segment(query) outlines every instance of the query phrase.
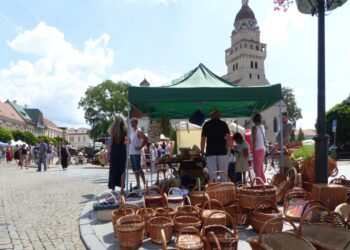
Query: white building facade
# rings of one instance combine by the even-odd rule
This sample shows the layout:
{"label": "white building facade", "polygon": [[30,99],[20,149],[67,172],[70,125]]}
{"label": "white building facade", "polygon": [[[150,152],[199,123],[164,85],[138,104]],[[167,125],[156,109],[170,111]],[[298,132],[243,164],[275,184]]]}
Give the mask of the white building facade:
{"label": "white building facade", "polygon": [[77,129],[71,128],[67,130],[67,139],[69,143],[70,144],[74,147],[79,148],[87,147],[92,145],[92,141],[89,134],[89,130],[86,128],[79,128]]}

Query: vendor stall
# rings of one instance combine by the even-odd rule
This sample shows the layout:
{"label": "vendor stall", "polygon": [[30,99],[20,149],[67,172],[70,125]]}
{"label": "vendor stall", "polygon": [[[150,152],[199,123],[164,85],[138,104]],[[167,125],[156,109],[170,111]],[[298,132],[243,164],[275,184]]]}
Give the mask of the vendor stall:
{"label": "vendor stall", "polygon": [[131,107],[135,108],[146,116],[154,119],[158,119],[164,117],[171,119],[188,119],[194,113],[199,111],[206,116],[209,114],[209,110],[213,107],[219,108],[222,118],[243,117],[250,117],[255,113],[262,111],[282,100],[281,85],[279,84],[266,86],[250,87],[238,87],[223,79],[216,75],[202,64],[199,66],[163,87],[138,87],[130,86],[128,90],[129,116]]}

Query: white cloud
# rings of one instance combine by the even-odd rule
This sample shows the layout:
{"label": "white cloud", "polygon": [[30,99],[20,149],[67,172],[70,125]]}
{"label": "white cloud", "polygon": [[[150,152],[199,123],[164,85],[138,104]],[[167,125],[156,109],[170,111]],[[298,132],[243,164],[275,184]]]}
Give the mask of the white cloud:
{"label": "white cloud", "polygon": [[271,10],[268,14],[266,22],[262,25],[261,30],[261,40],[269,45],[273,45],[275,43],[279,43],[290,39],[294,32],[302,30],[306,23],[310,20],[310,16],[301,14],[297,9],[295,5],[292,5],[286,12],[282,11],[277,11]]}
{"label": "white cloud", "polygon": [[163,85],[176,78],[180,76],[181,75],[180,73],[176,73],[169,76],[167,76],[156,74],[147,70],[142,69],[138,67],[135,68],[127,71],[126,71],[121,74],[113,74],[111,78],[114,82],[119,81],[127,81],[131,83],[133,85],[139,85],[140,81],[141,83],[144,78],[146,78],[149,83],[154,87]]}
{"label": "white cloud", "polygon": [[95,85],[102,82],[105,78],[106,72],[113,63],[114,55],[114,51],[108,47],[109,39],[109,34],[102,34],[98,39],[90,39],[85,42],[83,51],[79,51],[69,42],[65,40],[64,34],[55,27],[49,26],[42,22],[32,30],[28,30],[21,33],[11,41],[7,43],[12,49],[20,53],[29,53],[37,56],[36,61],[20,60],[15,62],[11,62],[8,68],[0,69],[0,81],[2,85],[0,96],[1,100],[17,100],[19,104],[23,105],[27,104],[32,108],[38,108],[43,112],[45,116],[61,124],[73,124],[80,125],[84,124],[83,112],[77,109],[79,99],[81,98],[88,86]]}
{"label": "white cloud", "polygon": [[294,88],[295,95],[298,96],[305,96],[306,92],[304,88],[296,87],[298,88]]}

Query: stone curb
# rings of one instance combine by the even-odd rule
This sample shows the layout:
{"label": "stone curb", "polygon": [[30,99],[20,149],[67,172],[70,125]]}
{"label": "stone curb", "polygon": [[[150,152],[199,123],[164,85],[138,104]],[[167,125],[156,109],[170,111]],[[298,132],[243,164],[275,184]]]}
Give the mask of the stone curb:
{"label": "stone curb", "polygon": [[81,212],[79,220],[79,226],[80,236],[86,248],[86,249],[93,250],[104,250],[106,249],[102,242],[100,240],[95,233],[91,225],[92,219],[92,214],[91,216],[92,209],[92,205],[94,201],[95,200],[90,200],[85,206]]}

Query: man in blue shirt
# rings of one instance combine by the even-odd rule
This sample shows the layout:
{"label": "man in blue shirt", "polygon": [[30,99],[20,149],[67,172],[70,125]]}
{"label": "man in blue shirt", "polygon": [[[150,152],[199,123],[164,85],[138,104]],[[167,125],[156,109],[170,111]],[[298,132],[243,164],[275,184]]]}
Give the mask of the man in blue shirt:
{"label": "man in blue shirt", "polygon": [[41,138],[40,141],[38,156],[38,167],[37,171],[40,172],[41,172],[41,165],[43,162],[44,166],[44,171],[46,171],[47,167],[46,163],[47,151],[48,147],[43,138]]}

